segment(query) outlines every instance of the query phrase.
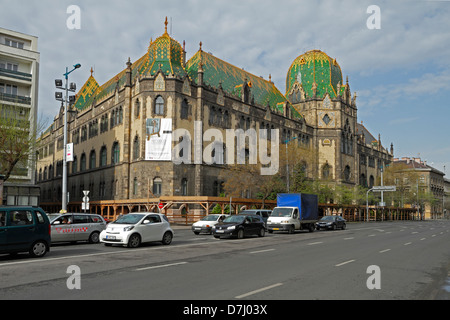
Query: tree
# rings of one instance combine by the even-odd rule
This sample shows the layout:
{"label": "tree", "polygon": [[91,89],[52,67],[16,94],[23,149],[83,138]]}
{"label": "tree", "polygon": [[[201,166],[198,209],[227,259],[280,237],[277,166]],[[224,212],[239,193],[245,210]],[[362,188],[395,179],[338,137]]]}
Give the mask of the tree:
{"label": "tree", "polygon": [[36,126],[37,122],[31,113],[31,109],[18,105],[0,104],[0,175],[3,175],[5,181],[8,179],[22,168],[29,168],[30,164],[36,159],[37,137],[38,128]]}

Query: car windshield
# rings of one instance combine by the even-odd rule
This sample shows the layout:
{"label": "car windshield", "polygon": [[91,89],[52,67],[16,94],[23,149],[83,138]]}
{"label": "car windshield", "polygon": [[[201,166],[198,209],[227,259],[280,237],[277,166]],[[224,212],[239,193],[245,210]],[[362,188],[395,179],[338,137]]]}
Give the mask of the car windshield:
{"label": "car windshield", "polygon": [[277,208],[279,207],[275,208],[274,209],[272,212],[271,217],[288,217],[290,216],[292,212],[292,208]]}
{"label": "car windshield", "polygon": [[129,214],[121,216],[120,216],[117,220],[112,223],[116,224],[135,224],[139,222],[142,219],[143,215],[133,214]]}
{"label": "car windshield", "polygon": [[200,220],[205,221],[216,221],[219,216],[220,215],[208,215],[206,216],[202,219]]}
{"label": "car windshield", "polygon": [[336,219],[332,216],[325,216],[320,219],[322,221],[333,221]]}
{"label": "car windshield", "polygon": [[235,215],[227,217],[222,221],[225,223],[240,223],[244,221],[245,217],[246,216]]}

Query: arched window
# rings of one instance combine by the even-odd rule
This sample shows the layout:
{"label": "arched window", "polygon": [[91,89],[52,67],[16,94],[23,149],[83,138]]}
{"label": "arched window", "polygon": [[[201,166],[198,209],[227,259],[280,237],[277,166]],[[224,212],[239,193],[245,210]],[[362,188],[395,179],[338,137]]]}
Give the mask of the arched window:
{"label": "arched window", "polygon": [[138,180],[136,176],[133,181],[133,195],[137,195],[138,189]]}
{"label": "arched window", "polygon": [[112,164],[118,164],[120,161],[120,147],[118,142],[114,142],[112,149]]}
{"label": "arched window", "polygon": [[350,181],[351,175],[350,167],[347,165],[345,168],[343,174],[344,172],[344,180],[346,181]]}
{"label": "arched window", "polygon": [[133,160],[137,160],[138,159],[140,154],[139,142],[139,138],[140,137],[136,136],[133,143]]}
{"label": "arched window", "polygon": [[183,99],[181,106],[181,111],[180,115],[181,119],[187,119],[189,114],[189,107],[188,103],[186,99]]}
{"label": "arched window", "polygon": [[164,99],[160,96],[159,96],[156,98],[155,105],[154,113],[158,115],[164,115]]}
{"label": "arched window", "polygon": [[90,169],[94,169],[96,166],[96,154],[95,150],[92,150],[90,153],[89,167]]}
{"label": "arched window", "polygon": [[103,146],[100,151],[100,167],[106,166],[107,164],[107,150],[106,146]]}
{"label": "arched window", "polygon": [[136,118],[139,117],[140,113],[140,102],[138,98],[135,103],[135,116]]}
{"label": "arched window", "polygon": [[86,156],[84,152],[81,156],[80,163],[80,172],[82,172],[86,170]]}
{"label": "arched window", "polygon": [[187,179],[185,178],[183,178],[181,184],[181,190],[182,196],[187,196]]}

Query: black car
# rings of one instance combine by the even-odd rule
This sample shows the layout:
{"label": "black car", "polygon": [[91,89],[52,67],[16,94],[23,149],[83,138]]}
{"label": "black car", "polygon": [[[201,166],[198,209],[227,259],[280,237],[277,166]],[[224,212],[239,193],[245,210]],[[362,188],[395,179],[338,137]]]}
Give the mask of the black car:
{"label": "black car", "polygon": [[341,228],[343,231],[346,227],[346,220],[343,218],[339,216],[324,216],[317,222],[316,223],[316,229],[318,230],[323,229],[330,230],[334,230],[337,228]]}
{"label": "black car", "polygon": [[236,237],[241,240],[244,236],[251,235],[257,235],[261,237],[265,236],[265,224],[261,217],[257,215],[246,215],[240,214],[238,215],[233,215],[226,218],[221,222],[217,224],[213,227],[213,234],[215,238],[228,237]]}

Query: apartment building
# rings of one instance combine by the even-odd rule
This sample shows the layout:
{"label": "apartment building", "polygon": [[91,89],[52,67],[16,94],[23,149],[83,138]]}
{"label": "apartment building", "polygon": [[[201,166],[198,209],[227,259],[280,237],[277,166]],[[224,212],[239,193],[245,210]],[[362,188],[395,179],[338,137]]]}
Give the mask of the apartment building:
{"label": "apartment building", "polygon": [[[37,118],[38,100],[39,73],[40,55],[38,51],[38,38],[34,36],[2,28],[0,28],[0,104],[3,106],[16,106],[15,110],[25,115],[29,115],[30,133],[36,129]],[[0,204],[15,205],[37,205],[39,202],[39,188],[35,186],[35,163],[31,157],[27,163],[17,165],[8,180],[4,182],[3,191],[3,200]]]}

